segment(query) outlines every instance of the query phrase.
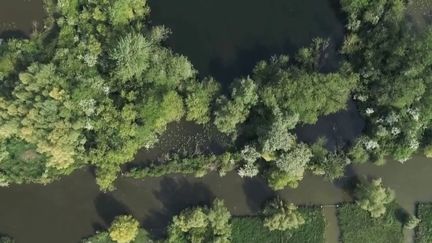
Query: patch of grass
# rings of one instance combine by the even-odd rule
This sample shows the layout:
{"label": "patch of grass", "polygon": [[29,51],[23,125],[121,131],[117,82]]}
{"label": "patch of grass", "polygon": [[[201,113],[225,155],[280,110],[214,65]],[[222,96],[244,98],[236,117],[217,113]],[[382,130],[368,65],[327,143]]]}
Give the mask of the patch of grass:
{"label": "patch of grass", "polygon": [[419,243],[431,243],[432,241],[432,203],[423,203],[418,205],[417,212],[417,217],[421,220],[416,231],[416,242]]}
{"label": "patch of grass", "polygon": [[347,243],[399,243],[403,242],[403,227],[397,216],[399,211],[398,205],[393,203],[388,206],[386,214],[380,218],[372,218],[368,212],[353,204],[348,204],[344,205],[338,209],[338,218],[341,234],[341,241]]}
{"label": "patch of grass", "polygon": [[294,243],[320,243],[324,242],[324,237],[325,223],[321,208],[299,208],[300,211],[304,217],[306,222],[298,230],[283,231],[270,231],[264,227],[262,217],[234,217],[232,220],[232,243],[281,243],[285,242]]}

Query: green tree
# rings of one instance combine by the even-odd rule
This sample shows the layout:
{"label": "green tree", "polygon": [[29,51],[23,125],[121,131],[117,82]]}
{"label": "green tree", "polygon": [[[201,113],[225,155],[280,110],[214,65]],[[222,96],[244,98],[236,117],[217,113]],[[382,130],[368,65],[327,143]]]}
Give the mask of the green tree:
{"label": "green tree", "polygon": [[413,230],[412,229],[416,228],[421,221],[420,219],[412,215],[409,215],[405,222],[404,223],[404,228]]}
{"label": "green tree", "polygon": [[273,121],[269,128],[263,129],[259,134],[259,141],[261,148],[263,156],[266,160],[272,160],[276,151],[287,151],[295,145],[296,139],[295,135],[291,134],[289,130],[294,128],[296,124],[298,119],[298,115],[284,115],[279,111],[275,109]]}
{"label": "green tree", "polygon": [[345,170],[346,166],[350,164],[351,161],[344,152],[337,151],[331,152],[333,151],[328,151],[325,147],[326,139],[321,138],[311,146],[311,151],[313,155],[310,161],[309,168],[314,174],[319,175],[323,175],[327,179],[331,181],[340,178],[345,175]]}
{"label": "green tree", "polygon": [[[430,126],[431,109],[430,92],[431,84],[429,80],[432,64],[432,50],[429,43],[432,39],[432,30],[427,30],[421,33],[413,31],[406,20],[406,9],[408,1],[402,0],[341,0],[342,8],[348,16],[348,31],[343,50],[355,71],[361,74],[359,87],[354,95],[360,109],[365,116],[369,124],[365,133],[372,139],[378,143],[380,147],[379,151],[368,152],[370,156],[379,158],[389,155],[402,162],[406,161],[417,151],[425,129]],[[361,147],[356,147],[353,155],[361,156],[362,160],[367,157]]]}
{"label": "green tree", "polygon": [[238,125],[244,122],[247,118],[251,109],[258,101],[257,86],[253,80],[249,78],[235,80],[231,89],[231,98],[229,101],[225,96],[219,97],[218,102],[219,108],[215,112],[215,119],[214,123],[219,130],[224,133],[229,134],[235,133]]}
{"label": "green tree", "polygon": [[112,223],[109,229],[109,235],[112,240],[119,243],[129,243],[133,241],[136,237],[138,235],[139,227],[139,222],[131,216],[127,215],[123,215],[125,216],[117,216],[113,222]]}
{"label": "green tree", "polygon": [[281,108],[280,110],[289,114],[298,114],[300,122],[312,124],[316,122],[319,116],[333,113],[345,108],[351,92],[356,86],[358,79],[357,75],[353,74],[349,65],[344,64],[338,72],[324,74],[315,69],[308,69],[309,64],[297,66],[290,62],[288,56],[279,56],[268,62],[264,61],[260,62],[255,68],[253,78],[263,87],[260,96],[265,105],[273,109]]}
{"label": "green tree", "polygon": [[285,202],[279,198],[277,198],[265,205],[264,213],[265,217],[264,222],[264,226],[268,228],[271,231],[277,230],[282,231],[297,229],[306,222],[305,220],[294,204]]}
{"label": "green tree", "polygon": [[370,182],[363,182],[359,184],[355,192],[356,199],[356,203],[363,209],[369,212],[372,217],[376,218],[380,217],[385,214],[386,210],[386,204],[390,203],[394,200],[395,196],[394,191],[390,189],[383,186],[381,177],[380,179],[375,179]]}
{"label": "green tree", "polygon": [[192,242],[196,243],[205,242],[217,242],[224,243],[230,242],[231,236],[231,227],[230,220],[231,216],[229,212],[225,207],[222,201],[216,199],[211,208],[203,207],[190,208],[183,211],[178,215],[174,217],[168,231],[168,242],[176,243],[181,242]]}
{"label": "green tree", "polygon": [[140,17],[144,17],[149,11],[147,6],[145,5],[146,1],[134,0],[123,0],[119,1],[111,0],[113,3],[109,9],[109,14],[111,22],[114,26],[120,26],[128,24],[131,21]]}
{"label": "green tree", "polygon": [[212,103],[216,95],[220,91],[220,86],[213,78],[208,78],[199,83],[193,81],[192,84],[187,86],[188,95],[186,99],[187,113],[186,119],[189,121],[194,121],[199,124],[206,124],[210,122],[211,117],[211,111]]}
{"label": "green tree", "polygon": [[280,190],[288,186],[295,188],[297,187],[299,183],[303,178],[306,167],[312,156],[311,152],[307,145],[303,144],[297,144],[294,148],[287,152],[282,153],[274,162],[270,162],[272,166],[268,174],[268,182],[271,187],[276,190]]}

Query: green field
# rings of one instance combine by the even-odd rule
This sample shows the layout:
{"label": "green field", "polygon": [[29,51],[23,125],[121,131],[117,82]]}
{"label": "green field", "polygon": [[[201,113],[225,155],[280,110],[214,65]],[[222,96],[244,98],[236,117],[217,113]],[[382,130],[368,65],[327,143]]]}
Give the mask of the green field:
{"label": "green field", "polygon": [[419,204],[417,210],[417,217],[421,220],[416,231],[416,242],[419,243],[428,243],[432,242],[432,203],[427,203],[425,204]]}
{"label": "green field", "polygon": [[341,241],[347,243],[398,243],[403,242],[403,238],[402,225],[396,215],[398,208],[396,204],[391,204],[388,208],[387,213],[381,218],[373,219],[367,211],[363,210],[355,204],[347,204],[338,209],[338,217],[341,234]]}
{"label": "green field", "polygon": [[293,231],[284,231],[286,232],[274,231],[271,232],[264,227],[263,224],[262,218],[258,217],[234,217],[232,220],[232,243],[280,243],[284,242],[295,243],[319,243],[324,242],[325,221],[320,208],[301,208],[300,210],[303,214],[306,221],[304,225],[297,230]]}

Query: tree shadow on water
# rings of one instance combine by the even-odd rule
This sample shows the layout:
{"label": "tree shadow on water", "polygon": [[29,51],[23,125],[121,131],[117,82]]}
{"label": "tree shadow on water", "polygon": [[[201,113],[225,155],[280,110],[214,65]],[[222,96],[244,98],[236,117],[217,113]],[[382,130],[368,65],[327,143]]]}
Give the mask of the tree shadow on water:
{"label": "tree shadow on water", "polygon": [[152,210],[150,213],[142,223],[145,228],[151,231],[152,235],[157,238],[163,238],[166,234],[166,229],[172,219],[172,217],[178,214],[183,210],[190,207],[198,206],[211,205],[211,204],[215,197],[211,191],[203,183],[191,182],[184,178],[168,178],[168,177],[161,180],[159,190],[153,192],[154,196],[160,201],[162,210]]}
{"label": "tree shadow on water", "polygon": [[18,30],[5,30],[0,32],[0,39],[26,39],[30,37],[22,31]]}
{"label": "tree shadow on water", "polygon": [[245,179],[243,183],[243,189],[246,197],[247,203],[249,208],[252,213],[257,213],[261,211],[264,203],[268,201],[270,199],[276,196],[276,193],[269,187],[268,186],[264,180],[260,178],[254,178],[252,179]]}
{"label": "tree shadow on water", "polygon": [[[110,194],[106,194],[100,193],[96,198],[94,202],[96,210],[97,210],[98,214],[102,219],[104,221],[105,227],[109,226],[116,216],[130,214],[130,211],[128,207],[121,202],[116,199]],[[93,226],[95,230],[99,230],[104,227],[98,223],[94,223]]]}
{"label": "tree shadow on water", "polygon": [[355,195],[355,190],[360,182],[361,182],[362,177],[359,175],[357,173],[354,169],[353,166],[350,165],[346,167],[345,172],[345,176],[333,182],[334,185],[342,190],[353,199],[354,199]]}

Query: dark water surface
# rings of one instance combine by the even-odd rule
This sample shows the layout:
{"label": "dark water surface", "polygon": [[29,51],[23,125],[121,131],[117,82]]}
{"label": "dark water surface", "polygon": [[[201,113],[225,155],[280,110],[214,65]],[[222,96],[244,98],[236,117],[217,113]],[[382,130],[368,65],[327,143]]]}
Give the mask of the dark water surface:
{"label": "dark water surface", "polygon": [[42,16],[44,16],[44,11],[42,5],[43,0],[0,0],[0,38],[13,37],[24,37],[29,36],[35,27],[42,24]]}
{"label": "dark water surface", "polygon": [[[0,234],[12,235],[19,243],[76,243],[83,237],[91,235],[97,230],[106,228],[116,215],[130,213],[137,217],[143,225],[157,235],[161,235],[171,216],[189,206],[209,203],[216,197],[222,198],[233,214],[240,215],[256,213],[264,202],[275,195],[261,179],[242,179],[233,173],[221,178],[214,173],[200,179],[182,176],[172,176],[142,180],[120,179],[115,192],[104,194],[99,192],[91,171],[81,170],[54,183],[47,185],[23,185],[0,188]],[[173,29],[173,34],[167,44],[188,57],[203,75],[213,75],[225,82],[236,76],[248,74],[256,61],[278,53],[291,53],[297,48],[308,44],[315,36],[330,37],[335,46],[342,39],[343,29],[333,0],[218,0],[150,0],[153,24],[163,24]],[[396,190],[398,203],[411,212],[416,201],[432,201],[432,192],[428,187],[432,182],[432,161],[417,157],[403,165],[391,161],[384,167],[367,165],[348,168],[349,176],[364,175],[383,177],[384,183]],[[278,193],[285,199],[298,204],[333,204],[351,200],[347,180],[332,184],[317,176],[307,175],[298,188],[284,190]],[[221,149],[212,137],[212,133],[188,122],[181,125],[172,124],[168,132],[161,139],[161,146],[150,151],[141,151],[134,162],[157,158],[161,152],[168,152],[177,143],[185,150],[213,150]],[[363,124],[353,105],[349,104],[349,110],[321,119],[317,126],[302,127],[297,131],[306,142],[320,136],[333,138],[333,146],[351,140],[361,131]],[[40,0],[0,0],[0,31],[30,34],[33,20],[40,21],[43,15]],[[329,243],[337,237],[337,226],[332,220],[328,226]]]}
{"label": "dark water surface", "polygon": [[314,38],[319,37],[330,38],[333,45],[340,43],[343,38],[343,25],[339,19],[338,0],[267,0],[263,1],[255,0],[150,0],[151,14],[151,22],[156,25],[164,25],[172,30],[172,34],[167,43],[171,47],[177,52],[186,55],[202,75],[211,75],[223,82],[228,82],[232,79],[240,76],[249,74],[256,63],[261,60],[266,59],[276,54],[293,54],[300,47],[308,46]]}

